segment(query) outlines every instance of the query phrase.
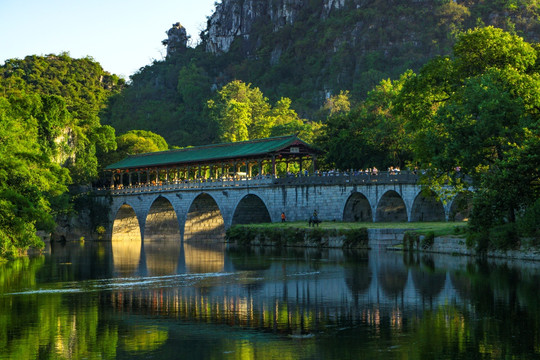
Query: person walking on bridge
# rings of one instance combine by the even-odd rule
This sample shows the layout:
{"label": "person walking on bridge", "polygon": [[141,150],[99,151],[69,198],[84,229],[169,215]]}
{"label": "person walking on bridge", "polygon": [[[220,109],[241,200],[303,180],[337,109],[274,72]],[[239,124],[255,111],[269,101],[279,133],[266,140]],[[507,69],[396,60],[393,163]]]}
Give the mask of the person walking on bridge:
{"label": "person walking on bridge", "polygon": [[281,215],[281,222],[286,222],[286,216],[284,212],[282,212]]}

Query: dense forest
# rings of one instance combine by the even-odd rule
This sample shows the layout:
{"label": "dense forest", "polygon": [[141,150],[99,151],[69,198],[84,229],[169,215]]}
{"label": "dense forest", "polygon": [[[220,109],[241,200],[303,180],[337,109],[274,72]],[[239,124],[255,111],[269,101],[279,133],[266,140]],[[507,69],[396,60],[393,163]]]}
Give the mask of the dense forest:
{"label": "dense forest", "polygon": [[[343,7],[325,10],[325,5],[333,2],[328,0],[226,0],[217,5],[215,14],[209,18],[207,28],[201,35],[201,43],[193,48],[165,39],[169,50],[167,58],[144,67],[131,77],[131,85],[112,99],[102,117],[103,124],[111,125],[121,133],[135,129],[144,129],[163,135],[169,144],[182,147],[207,144],[215,141],[219,136],[211,126],[206,103],[218,90],[231,81],[240,80],[260,89],[272,104],[284,97],[291,99],[291,107],[301,118],[322,123],[328,114],[322,108],[329,98],[347,91],[352,104],[358,104],[382,79],[397,79],[408,70],[417,71],[434,56],[451,54],[458,33],[478,26],[492,25],[523,37],[527,41],[536,42],[540,40],[539,4],[531,0],[461,0],[394,0],[390,1],[368,0],[343,0]],[[230,33],[235,34],[227,51],[210,51],[211,46]],[[283,9],[288,9],[291,20],[283,23],[279,15],[288,16]]]}
{"label": "dense forest", "polygon": [[[444,8],[459,8],[463,17],[450,16],[452,29],[435,24],[430,44],[439,44],[436,52],[428,46],[413,56],[407,61],[399,57],[387,63],[376,57],[366,69],[379,75],[370,78],[347,76],[349,83],[335,82],[325,96],[317,97],[319,87],[310,81],[326,76],[322,68],[332,71],[347,68],[321,53],[311,52],[321,37],[310,33],[284,41],[279,63],[269,67],[260,62],[263,56],[246,56],[246,46],[232,44],[229,53],[208,54],[204,46],[206,39],[196,48],[186,47],[142,69],[132,76],[129,83],[106,71],[91,58],[73,59],[67,54],[37,56],[8,60],[0,70],[0,257],[12,257],[29,247],[42,244],[35,231],[54,232],[56,220],[93,208],[91,185],[99,182],[101,168],[128,155],[208,143],[238,141],[294,133],[325,150],[322,166],[340,169],[395,166],[421,169],[427,175],[421,180],[445,198],[467,191],[472,184],[477,190],[472,194],[474,206],[470,222],[469,244],[482,251],[490,247],[509,248],[517,246],[523,238],[540,239],[540,45],[519,35],[535,38],[537,19],[530,24],[519,20],[526,14],[535,14],[539,7],[531,1],[500,1],[498,7],[514,15],[502,24],[507,30],[485,25],[461,32],[472,23],[472,15],[482,24],[483,12],[494,14],[494,6],[478,2],[430,1],[437,14]],[[309,17],[298,19],[293,27],[309,26],[326,35],[329,22],[337,28],[343,25],[338,15],[360,16],[358,11],[343,9],[318,22]],[[291,30],[287,24],[271,35]],[[297,41],[307,41],[306,48],[297,48]],[[293,61],[285,55],[289,51],[298,55]],[[260,30],[261,44],[269,32]],[[307,67],[303,61],[321,59]],[[401,5],[400,11],[407,13],[406,5]],[[93,212],[103,215],[104,211],[98,208]],[[96,231],[97,222],[90,225]]]}

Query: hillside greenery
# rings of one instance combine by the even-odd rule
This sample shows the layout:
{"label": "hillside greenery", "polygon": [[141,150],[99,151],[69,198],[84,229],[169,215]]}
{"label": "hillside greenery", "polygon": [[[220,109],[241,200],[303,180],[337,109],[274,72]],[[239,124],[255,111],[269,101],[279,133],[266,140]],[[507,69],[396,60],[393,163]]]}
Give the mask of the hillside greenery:
{"label": "hillside greenery", "polygon": [[99,64],[90,58],[74,59],[65,54],[38,56],[7,60],[0,70],[0,258],[12,257],[32,246],[44,245],[36,235],[36,230],[53,231],[55,227],[55,217],[73,212],[73,206],[68,186],[86,184],[97,179],[100,167],[99,158],[116,149],[115,131],[112,127],[101,125],[98,113],[105,106],[107,98],[123,89],[124,81],[104,71]]}
{"label": "hillside greenery", "polygon": [[[214,55],[204,52],[205,33],[202,44],[146,66],[132,76],[130,84],[106,71],[91,58],[73,59],[66,53],[7,60],[0,71],[0,257],[12,257],[40,243],[35,230],[53,231],[56,217],[73,213],[76,199],[85,199],[75,185],[88,185],[97,180],[103,167],[130,154],[227,141],[236,141],[295,133],[308,142],[315,142],[326,154],[319,164],[329,168],[352,169],[393,166],[418,168],[427,174],[422,180],[446,199],[474,185],[474,209],[470,223],[470,243],[481,250],[491,247],[516,247],[522,237],[540,238],[540,55],[540,46],[532,40],[539,36],[537,1],[438,1],[428,2],[395,1],[393,8],[376,0],[371,7],[341,9],[322,19],[317,1],[310,1],[296,23],[272,32],[271,24],[258,24],[250,38],[253,43],[234,42],[229,53]],[[489,21],[501,27],[479,26]]]}
{"label": "hillside greenery", "polygon": [[397,0],[390,3],[385,1],[364,1],[361,6],[356,6],[357,1],[345,1],[345,7],[323,17],[321,1],[305,1],[293,23],[277,28],[269,21],[256,21],[248,38],[239,36],[232,44],[229,52],[218,55],[206,52],[206,44],[209,40],[207,30],[201,34],[202,42],[194,48],[187,48],[141,69],[131,77],[131,84],[120,94],[114,96],[102,117],[103,124],[112,125],[120,134],[135,129],[148,130],[162,135],[171,146],[202,145],[219,141],[221,135],[208,110],[207,103],[223,87],[236,79],[257,88],[274,104],[282,98],[291,99],[290,107],[304,120],[324,122],[327,114],[323,107],[328,98],[346,91],[352,104],[365,100],[368,93],[384,79],[397,79],[408,70],[417,71],[434,56],[451,54],[458,32],[478,26],[493,25],[523,37],[526,41],[538,41],[540,36],[539,4],[534,0],[499,0],[495,1],[473,0],[460,1],[446,0],[420,1]]}
{"label": "hillside greenery", "polygon": [[540,145],[540,73],[539,46],[525,41],[520,37],[493,27],[483,27],[460,33],[451,55],[436,57],[423,66],[418,73],[406,72],[396,81],[383,80],[368,96],[366,100],[346,114],[330,116],[323,129],[323,135],[317,140],[326,153],[327,165],[339,168],[359,168],[371,166],[406,166],[419,169],[425,174],[422,180],[444,199],[474,187],[473,210],[469,224],[471,232],[470,243],[482,250],[492,247],[513,248],[518,246],[522,237],[534,237],[540,241]]}

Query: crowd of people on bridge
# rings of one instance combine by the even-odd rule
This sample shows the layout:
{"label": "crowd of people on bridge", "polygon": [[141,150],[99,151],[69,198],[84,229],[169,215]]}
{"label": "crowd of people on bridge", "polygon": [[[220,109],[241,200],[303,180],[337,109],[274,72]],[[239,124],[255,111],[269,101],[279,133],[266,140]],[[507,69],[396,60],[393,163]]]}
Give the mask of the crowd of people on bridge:
{"label": "crowd of people on bridge", "polygon": [[[245,180],[252,180],[271,179],[274,177],[270,174],[258,174],[250,177],[243,173],[231,174],[217,178],[208,178],[204,175],[200,176],[196,175],[195,177],[190,179],[186,178],[178,178],[166,180],[159,180],[153,179],[148,182],[134,183],[130,185],[120,184],[116,184],[110,188],[120,189],[128,187],[149,187],[173,184],[185,184],[211,182],[229,182]],[[295,173],[289,171],[283,176],[288,177],[307,177],[311,176],[326,177],[351,176],[376,176],[383,175],[396,176],[402,174],[401,168],[390,166],[386,172],[382,172],[376,167],[355,170],[353,169],[342,170],[338,169],[322,170],[316,170],[313,174],[307,170],[303,170]],[[411,173],[416,174],[416,169]]]}
{"label": "crowd of people on bridge", "polygon": [[[338,169],[322,170],[316,170],[314,174],[311,174],[306,170],[297,173],[287,172],[287,177],[312,176],[353,176],[372,175],[376,176],[382,173],[375,167],[355,170],[355,169],[340,170]],[[401,168],[392,166],[388,168],[387,173],[390,175],[397,175],[401,174]]]}

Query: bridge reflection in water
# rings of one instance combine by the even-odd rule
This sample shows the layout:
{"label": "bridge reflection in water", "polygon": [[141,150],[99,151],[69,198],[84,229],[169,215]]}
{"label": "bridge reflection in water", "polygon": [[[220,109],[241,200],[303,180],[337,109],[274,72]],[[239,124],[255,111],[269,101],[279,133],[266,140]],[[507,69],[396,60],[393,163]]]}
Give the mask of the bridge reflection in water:
{"label": "bridge reflection in water", "polygon": [[186,242],[182,243],[180,237],[166,236],[147,236],[143,244],[140,239],[135,238],[131,240],[113,238],[112,245],[113,261],[115,272],[119,275],[124,276],[139,275],[160,276],[186,272],[191,273],[199,273],[220,272],[224,270],[225,243],[208,240],[201,240],[194,242]]}
{"label": "bridge reflection in water", "polygon": [[[446,304],[462,302],[467,286],[461,278],[457,285],[446,270],[438,271],[431,258],[390,253],[381,254],[374,252],[346,253],[340,250],[290,249],[284,250],[261,248],[247,252],[243,250],[225,249],[222,244],[193,245],[186,243],[182,247],[164,246],[160,250],[168,253],[163,261],[152,260],[146,250],[141,251],[141,257],[146,256],[146,269],[149,274],[171,275],[173,280],[168,279],[162,286],[132,290],[116,290],[108,295],[107,301],[120,311],[127,309],[136,314],[163,316],[187,321],[221,323],[295,334],[319,331],[340,323],[380,326],[383,321],[396,330],[402,326],[404,319],[415,318],[419,308],[435,309]],[[117,271],[141,271],[142,260],[135,268],[131,255],[137,251],[118,246],[115,252],[115,267]],[[129,256],[120,254],[125,250]],[[174,260],[173,252],[179,256]],[[121,263],[127,259],[129,264]]]}

